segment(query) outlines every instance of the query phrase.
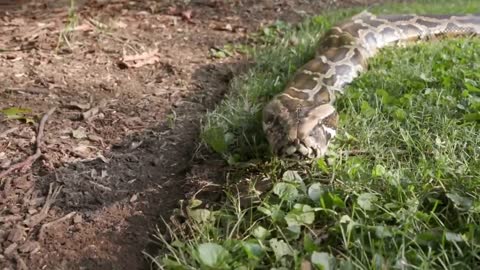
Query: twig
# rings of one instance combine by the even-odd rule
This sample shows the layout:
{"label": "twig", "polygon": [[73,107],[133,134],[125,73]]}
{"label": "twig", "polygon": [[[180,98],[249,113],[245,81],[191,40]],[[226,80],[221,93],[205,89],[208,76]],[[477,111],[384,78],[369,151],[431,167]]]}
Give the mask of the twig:
{"label": "twig", "polygon": [[36,150],[34,154],[29,156],[28,158],[21,162],[15,164],[10,167],[6,170],[0,173],[0,180],[11,173],[15,171],[20,170],[23,172],[28,168],[42,155],[41,148],[42,138],[43,140],[44,128],[45,124],[49,117],[56,110],[55,106],[54,108],[50,109],[42,118],[39,124],[37,133],[36,142]]}
{"label": "twig", "polygon": [[67,220],[73,217],[76,213],[77,212],[73,211],[68,214],[60,218],[50,222],[42,225],[39,231],[38,239],[41,240],[43,239],[45,232],[45,230],[49,227]]}
{"label": "twig", "polygon": [[20,256],[17,251],[13,255],[13,256],[15,260],[17,265],[17,269],[22,270],[27,270],[29,269],[25,262]]}
{"label": "twig", "polygon": [[4,138],[5,137],[9,134],[16,131],[18,128],[19,127],[15,127],[8,129],[5,131],[1,133],[0,134],[0,138]]}
{"label": "twig", "polygon": [[30,50],[31,49],[35,47],[31,45],[29,46],[13,48],[0,48],[0,53],[7,52],[14,52]]}
{"label": "twig", "polygon": [[104,99],[102,99],[97,106],[93,107],[87,111],[83,112],[82,115],[83,119],[85,120],[89,120],[89,119],[97,114],[98,114],[99,111],[107,105],[107,101]]}
{"label": "twig", "polygon": [[39,87],[31,86],[33,87],[21,88],[8,88],[3,91],[6,92],[21,92],[33,94],[48,94],[50,91],[47,89]]}
{"label": "twig", "polygon": [[39,213],[27,219],[23,222],[26,225],[31,228],[39,224],[42,220],[46,218],[50,209],[50,208],[55,201],[61,190],[61,187],[57,187],[53,190],[53,183],[50,183],[49,188],[49,190],[45,203]]}
{"label": "twig", "polygon": [[108,187],[95,182],[90,180],[89,182],[93,185],[104,191],[106,191],[111,192],[112,190],[112,189]]}

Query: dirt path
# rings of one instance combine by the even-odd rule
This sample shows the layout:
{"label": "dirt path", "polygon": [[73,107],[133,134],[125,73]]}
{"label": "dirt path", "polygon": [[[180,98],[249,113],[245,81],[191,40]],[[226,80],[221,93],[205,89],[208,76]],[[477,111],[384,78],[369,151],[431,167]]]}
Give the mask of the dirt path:
{"label": "dirt path", "polygon": [[[175,5],[187,1],[149,1],[103,0],[77,1],[78,7],[73,13],[68,11],[69,1],[0,1],[0,109],[20,107],[30,111],[10,110],[7,116],[23,118],[19,120],[0,119],[0,172],[34,152],[35,126],[41,116],[53,107],[57,108],[46,124],[42,148],[43,154],[30,169],[0,179],[0,269],[143,269],[147,267],[142,252],[149,242],[149,235],[161,221],[161,217],[167,218],[185,194],[192,192],[192,180],[201,181],[206,171],[221,174],[223,164],[210,156],[206,159],[195,155],[198,145],[199,121],[206,111],[213,108],[227,90],[230,79],[247,67],[241,55],[218,58],[211,56],[226,44],[245,43],[249,34],[278,19],[294,23],[304,16],[338,5],[366,4],[381,1],[304,1],[298,0],[190,1],[189,6]],[[49,186],[62,188],[52,206],[48,208]]]}

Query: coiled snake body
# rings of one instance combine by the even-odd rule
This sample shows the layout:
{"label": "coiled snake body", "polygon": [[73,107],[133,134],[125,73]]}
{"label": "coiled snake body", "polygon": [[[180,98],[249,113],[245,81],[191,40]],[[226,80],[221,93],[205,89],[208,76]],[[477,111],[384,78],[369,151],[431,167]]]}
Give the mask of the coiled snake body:
{"label": "coiled snake body", "polygon": [[363,12],[329,30],[320,41],[315,57],[299,69],[288,84],[283,92],[274,97],[265,107],[263,113],[263,128],[273,152],[282,156],[287,156],[313,158],[323,156],[327,150],[329,142],[335,135],[338,122],[338,115],[333,104],[338,93],[343,93],[344,86],[349,83],[367,68],[367,59],[375,55],[378,50],[388,45],[402,44],[418,40],[425,40],[445,36],[455,36],[480,35],[480,15],[427,15],[423,16],[415,15],[395,15],[377,16],[367,12]]}

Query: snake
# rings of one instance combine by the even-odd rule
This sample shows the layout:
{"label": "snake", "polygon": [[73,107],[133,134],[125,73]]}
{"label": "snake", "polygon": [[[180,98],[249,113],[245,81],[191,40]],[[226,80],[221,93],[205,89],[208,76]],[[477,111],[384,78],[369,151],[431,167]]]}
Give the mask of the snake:
{"label": "snake", "polygon": [[379,50],[387,46],[402,46],[417,42],[435,40],[442,38],[476,36],[480,35],[480,14],[460,15],[423,15],[411,14],[377,15],[364,11],[333,26],[320,38],[316,46],[314,57],[295,72],[292,78],[286,85],[283,91],[273,97],[263,108],[262,119],[263,130],[273,153],[280,156],[299,158],[317,158],[324,157],[328,149],[329,144],[336,135],[339,122],[339,115],[335,106],[335,101],[340,95],[344,94],[346,86],[368,69],[367,60],[377,54]]}

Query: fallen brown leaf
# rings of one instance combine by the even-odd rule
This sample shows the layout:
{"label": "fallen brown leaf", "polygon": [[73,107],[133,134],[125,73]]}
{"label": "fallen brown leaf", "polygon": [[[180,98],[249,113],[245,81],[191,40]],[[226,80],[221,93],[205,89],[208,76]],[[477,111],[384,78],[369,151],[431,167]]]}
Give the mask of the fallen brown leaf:
{"label": "fallen brown leaf", "polygon": [[225,24],[223,25],[214,25],[213,24],[212,29],[216,30],[223,31],[233,32],[233,28],[231,24]]}
{"label": "fallen brown leaf", "polygon": [[183,19],[190,23],[195,23],[192,20],[193,15],[193,11],[189,9],[189,10],[182,11],[180,15],[182,18]]}
{"label": "fallen brown leaf", "polygon": [[183,10],[177,6],[173,6],[168,8],[167,13],[169,15],[178,16],[182,18],[184,20],[190,23],[194,24],[193,20],[192,19],[194,14],[192,9]]}
{"label": "fallen brown leaf", "polygon": [[131,55],[122,57],[122,58],[119,63],[120,68],[136,68],[141,67],[145,65],[155,64],[156,62],[160,61],[160,58],[158,54],[158,49],[155,49],[150,51],[142,53],[142,54]]}

